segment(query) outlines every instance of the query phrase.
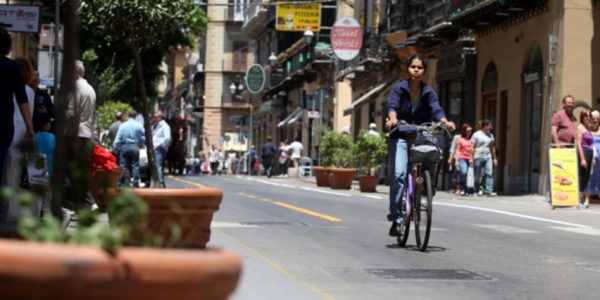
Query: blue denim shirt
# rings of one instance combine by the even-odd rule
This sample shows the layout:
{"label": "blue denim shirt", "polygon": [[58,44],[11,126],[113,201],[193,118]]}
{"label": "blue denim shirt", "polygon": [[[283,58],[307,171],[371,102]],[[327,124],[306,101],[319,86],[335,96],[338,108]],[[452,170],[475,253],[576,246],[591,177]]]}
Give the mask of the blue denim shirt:
{"label": "blue denim shirt", "polygon": [[145,131],[142,125],[138,122],[131,118],[119,126],[115,140],[113,144],[113,148],[119,149],[122,144],[145,144]]}
{"label": "blue denim shirt", "polygon": [[[429,85],[422,83],[421,95],[416,109],[413,113],[413,109],[410,97],[410,90],[408,81],[404,80],[395,84],[391,90],[387,103],[388,112],[394,111],[397,115],[397,120],[403,120],[410,124],[421,124],[425,122],[438,121],[445,117],[444,111],[440,106],[437,94]],[[400,127],[399,131],[407,131],[410,129]]]}

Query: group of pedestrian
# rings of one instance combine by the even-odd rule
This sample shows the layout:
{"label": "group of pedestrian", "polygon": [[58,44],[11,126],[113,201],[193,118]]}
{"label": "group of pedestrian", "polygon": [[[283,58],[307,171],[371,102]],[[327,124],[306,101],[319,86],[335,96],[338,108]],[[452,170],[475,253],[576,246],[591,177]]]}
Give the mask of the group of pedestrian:
{"label": "group of pedestrian", "polygon": [[[496,196],[497,194],[493,188],[493,171],[497,164],[497,158],[494,135],[490,131],[494,128],[490,120],[482,120],[478,122],[479,130],[473,134],[473,129],[470,124],[464,123],[461,127],[460,134],[456,135],[452,142],[448,164],[453,165],[458,172],[459,178],[459,183],[455,193],[462,196],[469,195],[472,190],[479,196]],[[468,178],[471,171],[471,178]]]}
{"label": "group of pedestrian", "polygon": [[[123,117],[121,112],[117,112],[115,116],[116,120],[109,128],[109,134],[111,138],[114,132],[113,151],[118,157],[119,164],[124,168],[119,181],[119,186],[125,185],[129,174],[132,178],[134,187],[139,187],[140,174],[139,167],[140,150],[144,147],[146,141],[145,134],[145,130],[142,124],[136,120],[137,112],[134,110],[129,111],[127,120],[123,122]],[[171,128],[164,119],[164,115],[162,111],[157,111],[153,116],[152,139],[152,143],[155,155],[159,187],[166,187],[164,176],[164,164],[169,147],[172,141]]]}

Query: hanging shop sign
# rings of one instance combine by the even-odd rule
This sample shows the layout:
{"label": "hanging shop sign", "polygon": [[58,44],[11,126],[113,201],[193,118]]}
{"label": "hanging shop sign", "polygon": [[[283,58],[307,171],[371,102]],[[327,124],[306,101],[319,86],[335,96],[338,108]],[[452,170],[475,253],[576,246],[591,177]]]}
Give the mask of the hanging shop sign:
{"label": "hanging shop sign", "polygon": [[4,27],[7,31],[18,32],[23,32],[38,33],[40,26],[39,22],[40,18],[40,6],[29,6],[7,5],[0,5],[0,25]]}
{"label": "hanging shop sign", "polygon": [[247,87],[250,92],[254,94],[260,93],[263,89],[265,84],[265,74],[264,70],[262,66],[258,64],[252,64],[247,70],[245,78]]}
{"label": "hanging shop sign", "polygon": [[301,4],[281,4],[277,5],[276,20],[275,29],[278,31],[299,31],[303,32],[309,30],[316,32],[320,31],[321,17],[321,3],[303,3]]}
{"label": "hanging shop sign", "polygon": [[362,46],[363,38],[363,33],[362,28],[358,22],[352,17],[342,17],[336,21],[331,31],[331,45],[335,54],[339,59],[347,61],[355,58],[359,53]]}

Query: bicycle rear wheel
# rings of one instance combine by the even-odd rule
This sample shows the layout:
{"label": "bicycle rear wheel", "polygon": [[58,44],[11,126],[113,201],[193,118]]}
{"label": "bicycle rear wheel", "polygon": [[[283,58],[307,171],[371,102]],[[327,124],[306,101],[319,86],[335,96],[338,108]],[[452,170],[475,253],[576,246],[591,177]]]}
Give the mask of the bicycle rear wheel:
{"label": "bicycle rear wheel", "polygon": [[416,187],[414,212],[415,234],[417,248],[421,251],[425,251],[427,247],[430,234],[432,213],[433,187],[431,177],[429,170],[424,170],[423,175],[424,175],[422,183],[417,182]]}
{"label": "bicycle rear wheel", "polygon": [[408,192],[405,192],[405,194],[402,200],[401,209],[402,214],[404,217],[404,219],[403,223],[398,225],[398,234],[397,239],[398,245],[403,248],[406,244],[409,234],[410,228],[410,224],[409,219],[408,221],[409,216],[406,209],[406,204]]}

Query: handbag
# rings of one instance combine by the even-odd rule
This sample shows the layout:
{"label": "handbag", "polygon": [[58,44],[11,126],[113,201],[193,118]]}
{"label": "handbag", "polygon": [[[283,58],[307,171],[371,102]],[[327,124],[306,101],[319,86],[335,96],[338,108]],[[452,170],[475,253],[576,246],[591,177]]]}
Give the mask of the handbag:
{"label": "handbag", "polygon": [[469,166],[468,168],[467,175],[467,181],[466,179],[467,188],[474,188],[474,170],[473,166]]}

